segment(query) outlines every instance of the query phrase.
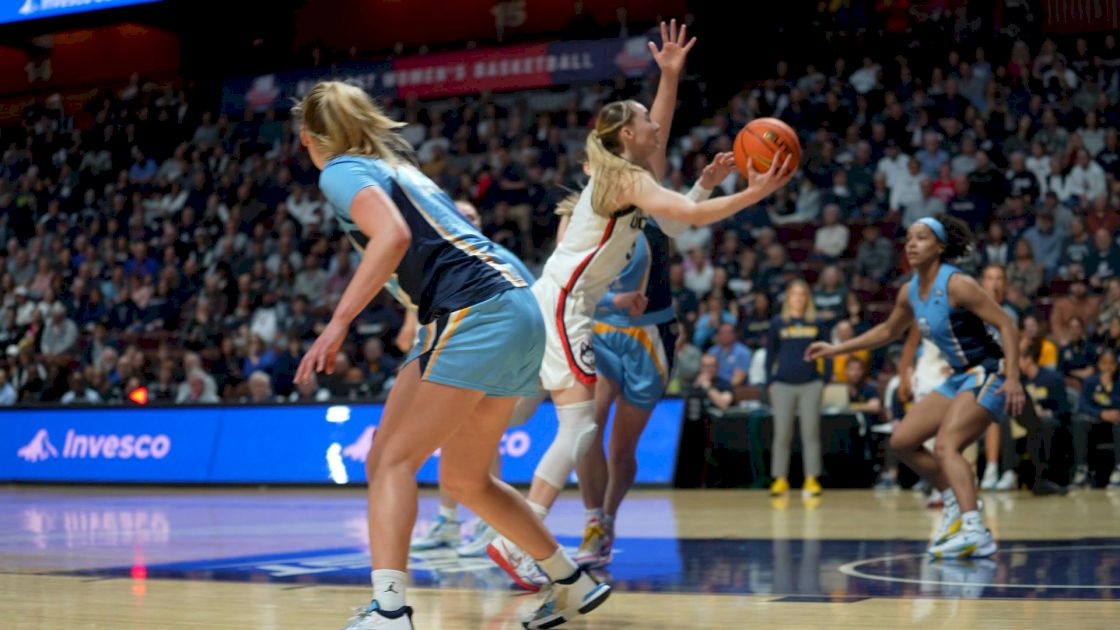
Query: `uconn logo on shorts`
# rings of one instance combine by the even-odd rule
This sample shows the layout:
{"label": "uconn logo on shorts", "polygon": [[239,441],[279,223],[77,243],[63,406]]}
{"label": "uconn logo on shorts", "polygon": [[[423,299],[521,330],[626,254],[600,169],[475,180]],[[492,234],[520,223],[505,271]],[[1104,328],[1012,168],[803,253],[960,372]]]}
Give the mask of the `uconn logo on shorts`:
{"label": "uconn logo on shorts", "polygon": [[595,366],[595,354],[589,342],[581,342],[580,349],[580,362],[593,370]]}

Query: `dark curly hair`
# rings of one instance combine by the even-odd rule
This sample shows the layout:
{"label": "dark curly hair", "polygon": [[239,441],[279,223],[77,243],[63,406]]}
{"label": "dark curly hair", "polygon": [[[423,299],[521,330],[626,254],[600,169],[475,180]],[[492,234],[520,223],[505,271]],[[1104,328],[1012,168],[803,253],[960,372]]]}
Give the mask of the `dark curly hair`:
{"label": "dark curly hair", "polygon": [[945,248],[941,258],[944,262],[958,259],[968,255],[974,245],[975,239],[973,233],[967,224],[959,219],[944,213],[940,213],[933,217],[945,227],[946,235]]}

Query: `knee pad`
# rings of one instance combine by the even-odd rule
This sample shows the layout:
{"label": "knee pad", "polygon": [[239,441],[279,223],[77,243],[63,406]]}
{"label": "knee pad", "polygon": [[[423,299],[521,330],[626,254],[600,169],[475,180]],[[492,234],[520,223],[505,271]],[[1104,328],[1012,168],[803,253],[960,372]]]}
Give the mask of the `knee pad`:
{"label": "knee pad", "polygon": [[557,406],[558,431],[554,440],[536,468],[535,475],[559,490],[564,487],[568,477],[576,464],[592,445],[597,431],[594,416],[594,400],[566,405]]}

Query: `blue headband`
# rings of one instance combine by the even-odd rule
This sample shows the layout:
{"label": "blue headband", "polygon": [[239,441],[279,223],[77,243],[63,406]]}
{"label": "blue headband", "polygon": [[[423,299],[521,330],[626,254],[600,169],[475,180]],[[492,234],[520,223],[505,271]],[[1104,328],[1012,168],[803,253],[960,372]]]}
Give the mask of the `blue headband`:
{"label": "blue headband", "polygon": [[947,243],[947,234],[944,225],[937,219],[930,217],[919,218],[917,222],[927,226],[937,237],[942,243]]}

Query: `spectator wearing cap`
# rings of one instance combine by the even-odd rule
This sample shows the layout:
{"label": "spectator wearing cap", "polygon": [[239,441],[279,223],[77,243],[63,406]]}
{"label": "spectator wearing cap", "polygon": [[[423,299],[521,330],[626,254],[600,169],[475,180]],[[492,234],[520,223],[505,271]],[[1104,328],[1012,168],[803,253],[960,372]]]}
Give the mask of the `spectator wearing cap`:
{"label": "spectator wearing cap", "polygon": [[29,291],[26,287],[18,285],[14,292],[16,298],[14,306],[16,314],[15,324],[22,328],[31,324],[33,313],[39,310],[39,304],[30,298]]}
{"label": "spectator wearing cap", "polygon": [[1120,247],[1114,241],[1111,233],[1102,228],[1095,231],[1093,245],[1085,264],[1085,272],[1091,286],[1101,288],[1112,278],[1120,275]]}
{"label": "spectator wearing cap", "polygon": [[57,303],[51,307],[51,316],[46,324],[40,340],[40,350],[43,355],[52,358],[61,358],[77,351],[79,332],[75,323],[67,317],[65,307]]}
{"label": "spectator wearing cap", "polygon": [[1030,243],[1034,253],[1035,259],[1045,270],[1047,277],[1052,277],[1058,270],[1066,235],[1055,227],[1053,213],[1043,210],[1037,214],[1035,225],[1025,231],[1020,237]]}

